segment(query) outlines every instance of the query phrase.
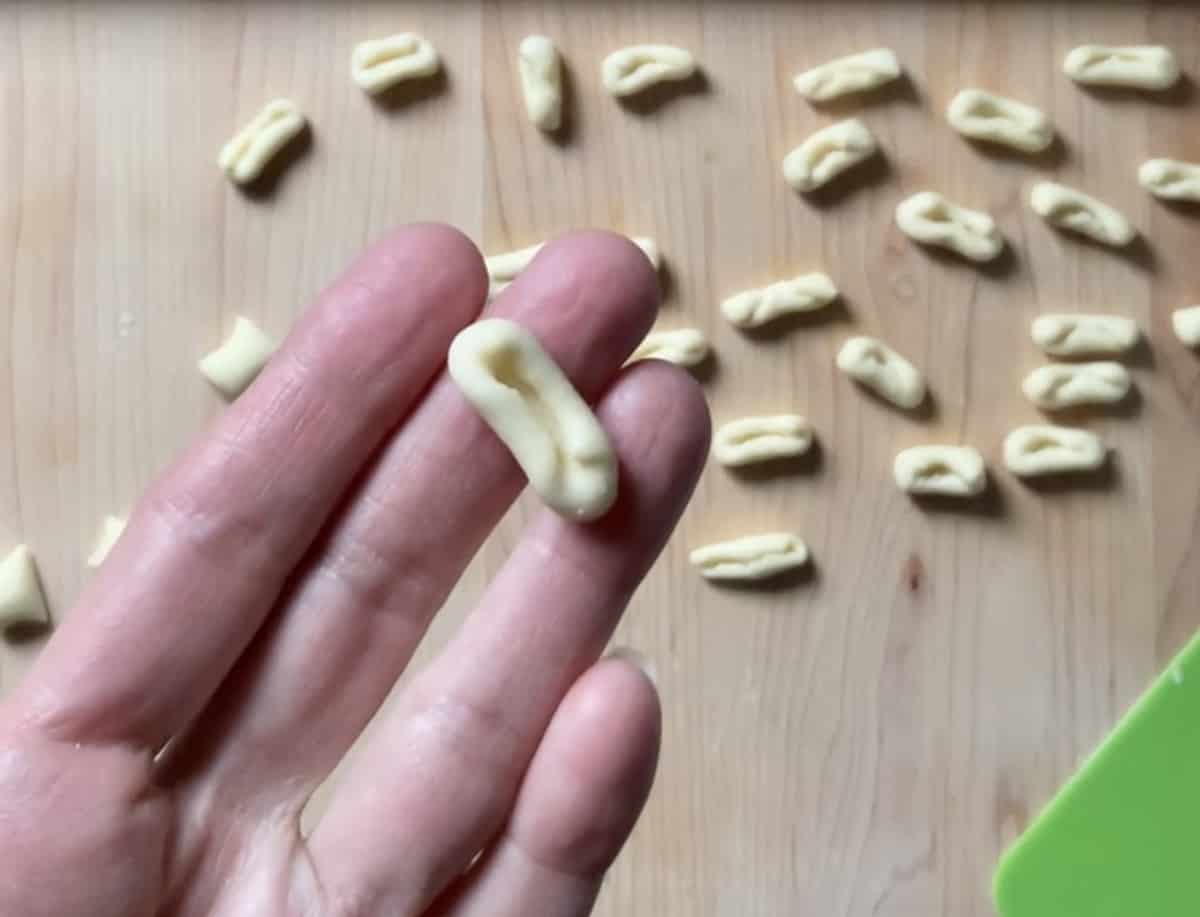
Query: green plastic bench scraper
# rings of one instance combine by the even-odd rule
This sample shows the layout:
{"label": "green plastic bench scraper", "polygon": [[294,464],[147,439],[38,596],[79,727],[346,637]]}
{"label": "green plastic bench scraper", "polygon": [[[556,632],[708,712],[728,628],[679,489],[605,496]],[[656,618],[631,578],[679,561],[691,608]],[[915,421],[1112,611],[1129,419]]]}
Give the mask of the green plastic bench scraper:
{"label": "green plastic bench scraper", "polygon": [[1200,914],[1200,635],[1196,636],[1088,760],[1001,859],[994,877],[994,903],[1001,917],[1193,917]]}

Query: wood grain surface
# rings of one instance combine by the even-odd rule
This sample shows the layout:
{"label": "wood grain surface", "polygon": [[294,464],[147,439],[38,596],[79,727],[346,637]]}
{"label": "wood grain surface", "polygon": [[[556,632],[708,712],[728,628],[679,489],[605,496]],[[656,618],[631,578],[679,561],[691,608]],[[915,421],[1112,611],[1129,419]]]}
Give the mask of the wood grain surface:
{"label": "wood grain surface", "polygon": [[[603,892],[600,915],[990,915],[989,870],[1001,851],[1200,621],[1200,362],[1170,335],[1170,310],[1200,300],[1200,215],[1158,203],[1137,187],[1136,167],[1150,155],[1200,160],[1200,27],[1195,8],[1086,3],[464,3],[6,3],[0,7],[0,394],[0,550],[21,539],[35,548],[56,614],[65,615],[86,574],[82,563],[102,515],[127,509],[159,469],[222,408],[193,367],[243,313],[277,336],[364,243],[398,222],[434,218],[458,224],[490,252],[524,245],[577,226],[598,226],[657,237],[667,260],[662,327],[696,325],[711,333],[719,358],[702,374],[717,422],[748,412],[801,411],[815,423],[820,458],[766,477],[710,467],[675,539],[634,602],[617,638],[653,661],[666,708],[665,743],[658,784],[644,820]],[[1111,473],[1073,487],[1027,488],[1001,470],[999,444],[1010,426],[1039,419],[1020,394],[1020,379],[1040,360],[1027,335],[1030,318],[1043,310],[1106,310],[1136,317],[1148,338],[1133,367],[1140,396],[1128,410],[1083,419],[1116,449]],[[218,146],[271,96],[292,96],[312,118],[313,137],[264,196],[239,194],[213,165]],[[759,592],[712,589],[687,568],[689,545],[779,527],[800,531],[815,553],[814,573]],[[997,217],[1012,255],[986,270],[920,249],[898,234],[891,215],[900,198],[928,186]],[[892,485],[894,452],[924,441],[964,441],[981,448],[993,468],[993,498],[963,512],[917,507]],[[948,129],[941,112],[956,90],[971,84],[1018,97],[1052,114],[1063,143],[1034,159],[974,147]],[[1192,79],[1162,97],[1082,90],[1059,73],[1062,54],[1079,42],[1170,44]],[[827,193],[799,198],[780,179],[781,157],[813,130],[852,109],[876,134],[886,155]],[[731,291],[820,268],[844,290],[844,308],[766,335],[746,336],[723,323],[715,305]],[[927,371],[936,410],[915,420],[866,397],[834,372],[835,349],[850,332],[877,333]],[[422,32],[442,51],[447,77],[375,105],[348,80],[348,52],[359,39],[407,29]],[[1030,182],[1050,175],[1096,193],[1128,214],[1146,240],[1126,255],[1054,233],[1025,204]],[[600,92],[598,62],[613,47],[652,39],[694,49],[705,77],[640,104],[620,105]],[[910,77],[861,103],[814,110],[790,88],[796,70],[877,44],[895,47]],[[520,38],[536,30],[556,38],[570,68],[567,132],[550,143],[524,119],[513,60]],[[426,643],[435,650],[506,555],[532,505],[524,501],[484,549]],[[38,641],[4,647],[0,676],[10,688],[38,650]]]}

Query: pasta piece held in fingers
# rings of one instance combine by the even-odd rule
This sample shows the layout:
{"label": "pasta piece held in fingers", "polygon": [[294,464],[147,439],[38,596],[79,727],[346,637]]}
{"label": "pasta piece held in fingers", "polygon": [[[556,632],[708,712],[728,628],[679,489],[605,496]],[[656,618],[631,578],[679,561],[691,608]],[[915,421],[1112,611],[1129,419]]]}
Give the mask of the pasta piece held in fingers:
{"label": "pasta piece held in fingers", "polygon": [[538,495],[551,509],[568,518],[583,521],[599,518],[612,506],[617,494],[617,461],[610,442],[592,411],[533,335],[513,322],[503,319],[485,319],[460,331],[451,345],[448,357],[448,372],[458,388],[510,451]]}

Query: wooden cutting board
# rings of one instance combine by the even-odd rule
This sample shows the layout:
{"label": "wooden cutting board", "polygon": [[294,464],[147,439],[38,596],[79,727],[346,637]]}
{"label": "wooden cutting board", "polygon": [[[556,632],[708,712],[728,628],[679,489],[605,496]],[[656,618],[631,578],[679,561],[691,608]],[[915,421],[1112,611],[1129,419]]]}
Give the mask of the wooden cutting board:
{"label": "wooden cutting board", "polygon": [[[821,459],[790,475],[740,478],[710,467],[674,541],[634,603],[617,639],[652,658],[666,707],[665,746],[657,789],[641,826],[603,894],[600,914],[777,916],[783,914],[985,917],[993,861],[1200,622],[1200,362],[1170,335],[1170,310],[1200,300],[1200,215],[1160,205],[1136,186],[1136,166],[1150,155],[1200,160],[1199,100],[1192,80],[1162,98],[1082,91],[1059,73],[1062,54],[1077,42],[1168,43],[1191,75],[1200,74],[1200,32],[1193,8],[1069,3],[727,3],[4,4],[0,9],[0,421],[0,549],[21,538],[36,549],[56,612],[65,614],[85,575],[82,561],[102,515],[127,508],[174,453],[222,409],[193,366],[241,313],[278,335],[355,251],[395,222],[450,220],[495,252],[588,224],[657,237],[666,257],[664,326],[697,325],[711,334],[719,357],[704,382],[717,421],[748,412],[799,410],[815,423]],[[1018,383],[1039,360],[1026,331],[1037,312],[1083,308],[1133,315],[1149,338],[1133,368],[1140,397],[1129,410],[1085,421],[1116,449],[1112,474],[1078,489],[1030,490],[999,470],[1000,440],[1012,425],[1037,420]],[[213,165],[218,146],[269,97],[292,96],[312,117],[313,143],[265,198],[239,195]],[[817,564],[809,580],[762,592],[714,591],[687,568],[687,547],[746,532],[793,527],[810,542]],[[974,443],[992,462],[996,497],[977,512],[924,512],[893,488],[890,459],[902,446],[934,440]],[[987,271],[921,251],[897,233],[891,212],[904,195],[928,187],[997,216],[1013,256]],[[954,91],[970,84],[1013,95],[1050,112],[1065,143],[1034,160],[972,148],[946,126],[941,113]],[[832,317],[749,339],[723,323],[715,306],[729,292],[812,269],[826,269],[846,294]],[[937,401],[933,416],[916,422],[862,396],[833,370],[836,347],[851,332],[877,333],[925,369]],[[831,193],[802,200],[782,183],[778,163],[792,146],[848,109],[867,121],[886,154]],[[629,111],[599,92],[598,61],[613,47],[652,39],[694,49],[706,79],[648,110]],[[443,52],[448,77],[385,108],[371,104],[348,80],[348,51],[362,37],[419,30]],[[1095,192],[1127,213],[1148,241],[1127,257],[1055,234],[1026,208],[1029,183],[1049,175]],[[792,91],[791,75],[829,57],[886,44],[896,49],[911,78],[862,105],[817,112]],[[556,37],[570,66],[570,131],[564,144],[547,143],[522,117],[513,61],[519,39],[535,30]],[[428,642],[439,645],[514,543],[530,505],[522,504],[476,561]],[[11,688],[39,646],[6,646],[0,676]]]}

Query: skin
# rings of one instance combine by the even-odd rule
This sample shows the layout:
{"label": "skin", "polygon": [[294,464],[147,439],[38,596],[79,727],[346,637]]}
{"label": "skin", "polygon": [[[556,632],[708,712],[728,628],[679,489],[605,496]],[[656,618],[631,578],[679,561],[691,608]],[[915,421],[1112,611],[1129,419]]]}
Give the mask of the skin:
{"label": "skin", "polygon": [[403,228],[372,247],[305,313],[259,379],[147,493],[110,556],[0,716],[0,913],[34,917],[354,917],[584,916],[646,800],[656,763],[661,718],[654,685],[634,664],[601,656],[623,610],[686,505],[708,448],[709,422],[703,397],[687,373],[656,360],[620,368],[652,323],[658,304],[658,280],[642,253],[618,235],[582,232],[553,242],[486,311],[529,327],[598,412],[621,461],[620,497],[603,520],[580,526],[541,510],[458,633],[425,670],[413,674],[376,722],[316,828],[302,836],[300,811],[383,702],[469,560],[523,487],[519,468],[442,371],[450,340],[483,311],[488,281],[478,251],[454,229],[428,225]]}

